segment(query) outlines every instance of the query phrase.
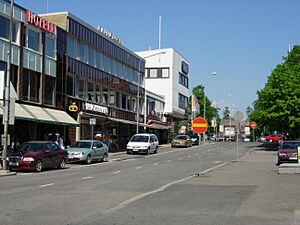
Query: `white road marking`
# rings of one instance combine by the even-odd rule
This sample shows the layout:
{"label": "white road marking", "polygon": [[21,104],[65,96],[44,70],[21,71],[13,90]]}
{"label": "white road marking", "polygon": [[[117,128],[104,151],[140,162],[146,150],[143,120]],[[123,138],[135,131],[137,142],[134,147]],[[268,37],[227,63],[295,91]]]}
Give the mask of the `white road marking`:
{"label": "white road marking", "polygon": [[54,183],[49,183],[47,184],[41,185],[38,187],[45,187],[54,185]]}
{"label": "white road marking", "polygon": [[81,178],[83,180],[90,179],[94,178],[90,176]]}
{"label": "white road marking", "polygon": [[189,158],[192,156],[190,155],[186,156]]}
{"label": "white road marking", "polygon": [[114,159],[109,160],[111,161],[115,161],[122,160],[122,158],[116,158]]}
{"label": "white road marking", "polygon": [[140,167],[136,167],[136,169],[142,169],[142,166],[138,166]]}
{"label": "white road marking", "polygon": [[157,163],[152,164],[155,166],[159,164]]}
{"label": "white road marking", "polygon": [[212,162],[215,164],[221,163],[223,161],[214,161],[216,162]]}
{"label": "white road marking", "polygon": [[182,158],[178,158],[178,160],[182,160]]}
{"label": "white road marking", "polygon": [[168,160],[167,163],[173,162],[172,161],[172,160]]}
{"label": "white road marking", "polygon": [[120,171],[114,171],[116,172],[112,172],[115,174],[122,172]]}
{"label": "white road marking", "polygon": [[225,165],[229,163],[227,162],[220,164],[214,167],[204,170],[201,174],[205,174],[217,168]]}
{"label": "white road marking", "polygon": [[133,202],[137,201],[143,198],[156,193],[164,191],[164,190],[173,185],[178,183],[183,182],[195,176],[190,176],[179,180],[174,181],[164,185],[159,188],[155,190],[143,193],[139,195],[133,197],[125,201],[120,203],[120,204],[105,211],[104,212],[103,214],[107,214],[111,213],[128,205]]}

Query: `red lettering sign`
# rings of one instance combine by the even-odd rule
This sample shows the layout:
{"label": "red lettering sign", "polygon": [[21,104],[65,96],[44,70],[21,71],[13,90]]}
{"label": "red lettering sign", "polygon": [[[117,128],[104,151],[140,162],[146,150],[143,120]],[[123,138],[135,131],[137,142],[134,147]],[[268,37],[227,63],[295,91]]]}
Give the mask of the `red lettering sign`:
{"label": "red lettering sign", "polygon": [[36,26],[37,27],[50,33],[55,35],[56,33],[56,24],[50,22],[37,15],[33,13],[28,10],[26,10],[26,19],[27,23],[29,23]]}

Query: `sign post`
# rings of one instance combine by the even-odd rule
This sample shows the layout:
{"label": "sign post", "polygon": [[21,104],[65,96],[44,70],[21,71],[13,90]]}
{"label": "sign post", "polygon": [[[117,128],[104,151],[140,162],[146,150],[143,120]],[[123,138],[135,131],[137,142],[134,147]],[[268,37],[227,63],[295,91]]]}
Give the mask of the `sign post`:
{"label": "sign post", "polygon": [[250,123],[250,128],[253,129],[253,142],[257,141],[255,139],[255,130],[257,126],[256,122],[252,121]]}
{"label": "sign post", "polygon": [[208,127],[208,123],[206,119],[201,117],[196,117],[198,118],[195,118],[192,124],[192,128],[196,134],[197,133],[199,136],[199,154],[198,152],[199,160],[199,164],[198,162],[199,169],[198,176],[202,175],[201,172],[201,158],[200,149],[201,151],[200,144],[200,134],[201,134],[205,133]]}

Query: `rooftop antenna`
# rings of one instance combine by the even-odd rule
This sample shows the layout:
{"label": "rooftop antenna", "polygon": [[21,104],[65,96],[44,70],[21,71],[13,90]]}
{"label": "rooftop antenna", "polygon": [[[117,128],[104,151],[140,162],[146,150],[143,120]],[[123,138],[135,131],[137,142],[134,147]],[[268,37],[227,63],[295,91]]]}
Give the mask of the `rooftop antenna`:
{"label": "rooftop antenna", "polygon": [[291,51],[291,46],[292,45],[288,44],[288,53],[292,52]]}
{"label": "rooftop antenna", "polygon": [[158,48],[161,49],[161,16],[159,16],[159,44]]}
{"label": "rooftop antenna", "polygon": [[48,5],[48,0],[46,0],[46,11],[48,14],[49,3]]}

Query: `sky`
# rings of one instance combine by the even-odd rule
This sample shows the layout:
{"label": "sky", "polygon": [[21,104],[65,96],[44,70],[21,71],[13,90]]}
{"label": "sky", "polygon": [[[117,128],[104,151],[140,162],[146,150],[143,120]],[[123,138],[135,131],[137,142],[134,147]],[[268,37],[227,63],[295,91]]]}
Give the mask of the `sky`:
{"label": "sky", "polygon": [[[16,3],[36,13],[59,12],[68,11],[94,27],[101,26],[121,38],[123,45],[132,51],[140,51],[158,48],[159,15],[162,19],[161,40],[161,48],[175,48],[182,56],[188,60],[190,68],[190,91],[197,85],[204,84],[207,97],[219,106],[222,114],[225,106],[229,107],[232,112],[240,111],[245,115],[246,107],[251,106],[257,98],[257,91],[263,88],[268,78],[277,65],[283,62],[282,57],[287,55],[289,46],[299,45],[300,39],[300,15],[299,11],[300,5],[300,0],[167,0],[91,0],[87,1],[79,0],[15,0]],[[210,75],[216,71],[216,75]]]}

